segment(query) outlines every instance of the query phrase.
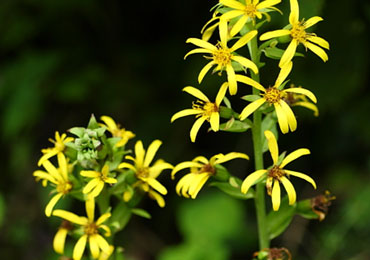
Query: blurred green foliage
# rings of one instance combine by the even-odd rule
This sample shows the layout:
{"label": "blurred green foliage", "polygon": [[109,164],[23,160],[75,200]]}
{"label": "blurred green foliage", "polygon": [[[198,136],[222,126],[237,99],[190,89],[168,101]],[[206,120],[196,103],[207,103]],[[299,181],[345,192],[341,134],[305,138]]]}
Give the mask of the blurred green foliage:
{"label": "blurred green foliage", "polygon": [[[44,210],[49,194],[35,183],[31,175],[41,154],[40,149],[50,145],[47,140],[57,130],[63,132],[72,127],[84,125],[92,112],[100,116],[107,113],[147,143],[156,138],[164,141],[160,156],[173,163],[191,159],[199,154],[209,156],[234,150],[252,154],[248,135],[233,133],[206,133],[205,129],[200,130],[197,144],[190,143],[188,136],[192,119],[183,119],[171,125],[169,121],[172,114],[189,105],[192,99],[180,91],[186,85],[197,85],[196,78],[205,61],[201,57],[182,60],[189,48],[184,41],[189,37],[199,37],[200,28],[211,17],[208,11],[217,1],[148,1],[141,3],[130,1],[81,1],[1,0],[0,5],[0,88],[1,155],[0,210],[0,249],[3,259],[58,259],[51,249],[58,222],[45,217]],[[313,54],[300,50],[307,58],[295,57],[295,67],[291,77],[292,82],[314,91],[319,101],[320,116],[314,119],[311,112],[297,107],[298,131],[279,138],[279,147],[287,151],[303,147],[309,147],[313,154],[307,159],[298,162],[293,166],[314,177],[319,186],[318,193],[328,189],[337,197],[324,222],[306,220],[295,216],[286,233],[272,241],[273,246],[289,248],[295,259],[349,260],[365,260],[370,258],[369,217],[370,135],[369,47],[370,2],[360,0],[348,1],[300,0],[301,17],[322,16],[325,20],[315,27],[316,33],[330,42],[329,60],[325,65]],[[257,246],[253,207],[254,202],[230,199],[214,188],[218,193],[201,192],[196,200],[178,199],[169,176],[162,176],[161,181],[167,184],[169,192],[166,209],[160,209],[150,200],[139,207],[147,209],[152,216],[152,220],[133,219],[126,234],[116,242],[123,246],[129,259],[173,259],[179,254],[190,259],[250,259]],[[261,71],[262,82],[266,85],[274,82],[278,64],[273,62]],[[303,182],[295,181],[299,200],[318,195]],[[241,178],[253,170],[251,162],[247,167],[232,161],[229,170]],[[287,20],[276,13],[266,29],[278,28],[287,24]],[[207,76],[201,87],[215,93],[217,88],[212,89],[212,84],[218,85],[218,77]],[[288,1],[283,1],[281,7],[284,13],[288,13]],[[245,95],[250,94],[249,89],[243,88]]]}

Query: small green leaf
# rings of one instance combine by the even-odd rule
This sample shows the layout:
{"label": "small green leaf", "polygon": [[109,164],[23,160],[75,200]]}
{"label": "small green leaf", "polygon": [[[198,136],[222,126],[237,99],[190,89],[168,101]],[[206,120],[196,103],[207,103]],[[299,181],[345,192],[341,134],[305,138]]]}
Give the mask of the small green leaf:
{"label": "small green leaf", "polygon": [[130,209],[125,202],[121,201],[115,208],[112,213],[112,215],[110,219],[109,220],[110,224],[115,228],[114,232],[116,232],[123,229],[127,224],[130,219],[132,214]]}
{"label": "small green leaf", "polygon": [[[283,55],[285,51],[285,50],[280,49],[275,46],[273,47],[268,47],[262,50],[266,57],[273,59],[280,60]],[[304,55],[300,53],[296,52],[294,56],[304,57]]]}
{"label": "small green leaf", "polygon": [[220,125],[220,130],[228,132],[245,132],[249,129],[251,128],[251,124],[248,123],[248,121],[241,121],[234,119],[236,118],[232,118],[228,121]]}
{"label": "small green leaf", "polygon": [[95,114],[92,114],[89,121],[87,128],[90,129],[95,129],[100,128],[99,124],[98,124],[94,115]]}
{"label": "small green leaf", "polygon": [[261,96],[257,95],[248,95],[241,97],[241,99],[251,102],[255,101],[261,98]]}
{"label": "small green leaf", "polygon": [[230,119],[235,113],[233,110],[233,109],[227,107],[221,106],[219,110],[220,116],[221,117],[226,119]]}
{"label": "small green leaf", "polygon": [[237,199],[240,199],[245,200],[250,199],[254,197],[253,190],[254,189],[251,189],[245,194],[242,193],[240,187],[236,187],[232,185],[228,182],[211,182],[209,186],[217,187],[219,189],[225,193]]}
{"label": "small green leaf", "polygon": [[79,137],[80,138],[82,138],[85,132],[85,128],[81,127],[74,127],[72,128],[67,131]]}
{"label": "small green leaf", "polygon": [[216,170],[216,174],[215,174],[214,178],[220,181],[226,181],[230,178],[230,174],[227,169],[223,166],[219,164],[215,166]]}
{"label": "small green leaf", "polygon": [[282,199],[280,207],[278,211],[275,211],[271,210],[266,219],[268,232],[269,234],[269,238],[272,239],[278,236],[282,233],[284,232],[291,222],[295,214],[296,210],[296,204],[290,206],[288,203],[288,197],[286,196]]}
{"label": "small green leaf", "polygon": [[[226,107],[231,109],[232,107],[231,108],[231,103],[227,97],[225,96],[223,99],[223,101],[226,106]],[[221,108],[222,110],[222,107]]]}
{"label": "small green leaf", "polygon": [[134,208],[130,210],[132,211],[131,212],[136,215],[140,216],[147,219],[151,219],[151,215],[146,211],[143,209],[138,208]]}

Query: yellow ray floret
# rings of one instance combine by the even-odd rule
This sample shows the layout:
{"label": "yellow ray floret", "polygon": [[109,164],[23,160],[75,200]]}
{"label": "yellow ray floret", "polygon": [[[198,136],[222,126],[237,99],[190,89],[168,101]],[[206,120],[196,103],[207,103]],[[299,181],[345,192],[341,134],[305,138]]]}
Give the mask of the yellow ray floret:
{"label": "yellow ray floret", "polygon": [[201,47],[191,51],[186,54],[185,59],[189,54],[200,53],[204,53],[212,55],[208,57],[205,57],[211,60],[200,72],[198,78],[198,82],[201,83],[204,77],[209,70],[214,66],[217,67],[213,70],[220,72],[226,70],[227,75],[227,79],[230,86],[229,90],[231,95],[235,95],[237,90],[237,83],[236,78],[235,71],[232,65],[232,61],[239,63],[243,67],[251,69],[254,73],[258,73],[258,67],[250,60],[244,57],[238,55],[233,52],[244,46],[252,39],[257,35],[257,30],[250,31],[242,37],[230,48],[227,45],[228,35],[226,22],[219,22],[220,41],[216,46],[206,41],[200,39],[194,38],[189,38],[186,43],[191,43],[199,47]]}
{"label": "yellow ray floret", "polygon": [[216,170],[215,166],[231,160],[236,158],[249,159],[249,158],[246,154],[234,152],[232,152],[225,155],[223,154],[219,154],[212,156],[209,160],[203,156],[199,156],[190,161],[183,162],[176,165],[171,174],[172,178],[174,178],[175,174],[180,171],[186,168],[190,168],[190,172],[181,178],[176,186],[176,191],[180,197],[181,194],[183,197],[195,199],[197,195],[209,178],[216,174]]}
{"label": "yellow ray floret", "polygon": [[156,140],[151,143],[148,148],[147,153],[144,148],[142,141],[138,140],[135,146],[135,158],[129,155],[124,158],[132,161],[132,163],[122,162],[117,168],[124,169],[129,169],[135,172],[136,176],[140,182],[142,188],[145,186],[149,187],[143,190],[149,192],[149,194],[152,198],[156,199],[159,205],[163,205],[163,202],[159,201],[160,199],[157,195],[156,197],[157,192],[163,195],[167,195],[167,189],[156,179],[164,169],[171,169],[174,167],[172,165],[162,160],[158,160],[151,166],[150,166],[158,150],[162,143],[160,140]]}
{"label": "yellow ray floret", "polygon": [[[70,212],[63,210],[54,210],[53,215],[61,218],[79,226],[82,232],[82,235],[77,242],[74,248],[73,253],[73,260],[80,260],[84,253],[87,243],[89,243],[90,252],[93,258],[93,259],[97,259],[103,253],[108,255],[111,254],[111,247],[105,239],[99,232],[104,231],[104,236],[109,237],[111,233],[110,228],[106,225],[102,224],[109,219],[111,215],[110,213],[106,213],[102,215],[95,221],[94,218],[95,205],[95,201],[93,197],[89,197],[86,203],[86,209],[87,217],[82,217]],[[65,238],[66,238],[64,234],[57,233],[58,238],[54,238],[54,248],[59,248],[57,252],[60,253],[61,248],[64,248]]]}
{"label": "yellow ray floret", "polygon": [[54,188],[53,193],[56,193],[49,202],[45,208],[45,212],[46,216],[50,216],[54,207],[61,198],[72,190],[72,182],[70,181],[68,176],[69,174],[68,168],[69,168],[67,161],[63,153],[58,153],[57,155],[59,168],[57,168],[48,160],[44,160],[42,164],[46,171],[37,170],[33,174],[34,177],[36,177],[36,180],[43,180],[43,186],[46,186],[49,181]]}
{"label": "yellow ray floret", "polygon": [[274,135],[271,131],[265,131],[264,133],[268,143],[268,147],[273,161],[273,166],[268,169],[257,170],[246,177],[242,184],[241,189],[242,193],[247,193],[251,186],[266,179],[266,184],[267,192],[272,198],[272,202],[273,210],[275,211],[279,210],[281,198],[280,182],[283,185],[288,195],[289,205],[293,205],[296,200],[296,192],[290,180],[290,176],[295,176],[303,179],[309,182],[316,190],[316,184],[314,180],[307,175],[302,173],[284,169],[287,164],[300,157],[311,153],[308,149],[304,148],[299,149],[291,153],[284,158],[280,164],[278,164],[278,158],[279,152],[277,143],[276,139]]}
{"label": "yellow ray floret", "polygon": [[268,0],[260,2],[259,0],[246,0],[245,4],[235,0],[220,0],[219,2],[223,5],[227,7],[231,8],[231,10],[221,15],[220,19],[223,19],[228,21],[235,18],[238,18],[236,23],[232,27],[230,33],[231,37],[235,36],[243,28],[245,24],[251,21],[255,22],[256,18],[260,19],[264,16],[270,21],[270,17],[267,13],[275,10],[280,12],[281,11],[273,7],[275,5],[281,2],[281,0]]}
{"label": "yellow ray floret", "polygon": [[325,62],[328,60],[328,56],[322,48],[329,50],[329,43],[321,37],[315,36],[317,34],[305,32],[308,28],[323,20],[323,18],[316,16],[312,17],[306,21],[304,19],[299,22],[299,8],[297,0],[290,0],[291,12],[289,18],[289,29],[282,29],[264,33],[259,37],[262,41],[283,36],[290,36],[291,41],[280,60],[279,65],[281,68],[286,64],[291,61],[296,51],[296,49],[299,44],[303,44],[307,50],[307,47],[318,56]]}
{"label": "yellow ray floret", "polygon": [[133,132],[125,130],[125,129],[120,127],[120,125],[117,125],[115,121],[110,117],[108,116],[102,116],[100,119],[104,122],[103,126],[106,126],[108,131],[112,134],[113,137],[117,137],[121,138],[121,140],[117,142],[116,147],[121,147],[125,145],[131,139],[135,137],[135,135]]}
{"label": "yellow ray floret", "polygon": [[117,179],[110,177],[109,176],[109,166],[105,165],[100,172],[88,170],[84,170],[80,171],[80,175],[89,178],[93,178],[86,185],[83,189],[82,192],[85,194],[91,195],[93,197],[97,197],[103,189],[105,183],[109,184],[113,184],[117,183]]}
{"label": "yellow ray floret", "polygon": [[[317,106],[313,103],[303,94],[291,92],[285,92],[283,98],[286,103],[291,107],[295,106],[299,106],[304,107],[312,111],[313,111],[315,117],[319,116],[319,111]],[[295,88],[294,84],[292,84],[291,83],[290,88]],[[296,88],[300,89],[298,88],[302,89],[301,85]]]}
{"label": "yellow ray floret", "polygon": [[297,127],[297,122],[294,114],[290,107],[286,102],[284,98],[287,93],[295,93],[307,96],[312,102],[316,103],[317,101],[316,97],[311,91],[301,88],[290,88],[282,90],[279,89],[280,85],[284,82],[287,77],[292,69],[292,62],[289,62],[282,68],[276,81],[273,87],[265,88],[257,82],[252,82],[241,75],[237,77],[238,81],[252,86],[261,91],[261,98],[251,103],[244,108],[240,115],[240,119],[243,120],[249,116],[261,106],[266,103],[274,106],[277,116],[279,125],[281,130],[284,134],[290,131],[295,131]]}
{"label": "yellow ray floret", "polygon": [[65,144],[73,141],[75,139],[71,137],[67,137],[67,136],[64,132],[61,136],[57,130],[55,133],[55,140],[51,139],[48,140],[54,144],[54,147],[50,148],[42,149],[43,156],[39,159],[38,164],[38,166],[41,166],[43,162],[56,155],[63,152],[65,149]]}
{"label": "yellow ray floret", "polygon": [[224,83],[219,90],[215,102],[211,102],[201,91],[193,87],[189,86],[184,88],[183,91],[184,91],[199,99],[192,104],[192,109],[188,109],[182,110],[176,113],[172,116],[171,121],[172,122],[181,117],[191,115],[195,115],[197,119],[194,124],[190,132],[190,137],[192,142],[195,142],[197,134],[200,128],[205,121],[209,122],[212,130],[216,132],[219,130],[220,120],[219,108],[222,101],[225,95],[229,83]]}

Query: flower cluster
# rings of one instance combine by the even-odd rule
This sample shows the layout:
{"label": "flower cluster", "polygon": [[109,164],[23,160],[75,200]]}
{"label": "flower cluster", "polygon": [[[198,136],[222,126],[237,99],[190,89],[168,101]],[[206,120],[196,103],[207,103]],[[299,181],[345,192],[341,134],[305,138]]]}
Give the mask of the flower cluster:
{"label": "flower cluster", "polygon": [[[43,187],[50,186],[53,195],[45,209],[46,217],[54,216],[64,219],[55,236],[53,246],[56,252],[63,255],[67,235],[78,239],[73,249],[73,260],[81,260],[87,246],[93,259],[108,259],[114,254],[115,248],[111,243],[111,236],[122,229],[127,221],[124,217],[133,214],[143,215],[149,214],[142,209],[134,208],[145,194],[157,201],[159,206],[163,207],[165,203],[163,197],[167,192],[166,188],[156,179],[164,169],[173,169],[172,165],[160,159],[150,166],[162,142],[157,139],[151,144],[146,153],[140,139],[135,146],[135,158],[130,155],[131,151],[126,148],[127,142],[135,136],[132,132],[120,127],[113,119],[107,116],[102,116],[99,124],[92,115],[87,128],[75,127],[67,131],[75,136],[71,138],[64,133],[55,132],[55,140],[51,140],[55,147],[42,149],[43,154],[38,163],[44,169],[36,170],[33,174],[36,180],[42,182]],[[74,213],[58,207],[58,202],[67,196],[81,201],[85,204],[87,217],[79,216]],[[96,205],[101,214],[95,221]],[[53,162],[55,156],[57,164]]]}

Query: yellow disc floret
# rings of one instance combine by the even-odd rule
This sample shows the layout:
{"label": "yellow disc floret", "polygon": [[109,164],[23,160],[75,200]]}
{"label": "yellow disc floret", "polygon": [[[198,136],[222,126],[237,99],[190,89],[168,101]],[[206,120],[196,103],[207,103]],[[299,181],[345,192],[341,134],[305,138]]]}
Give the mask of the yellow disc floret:
{"label": "yellow disc floret", "polygon": [[274,87],[269,87],[271,88],[266,89],[266,91],[264,95],[263,95],[267,102],[271,104],[278,103],[280,100],[282,95],[280,90]]}

